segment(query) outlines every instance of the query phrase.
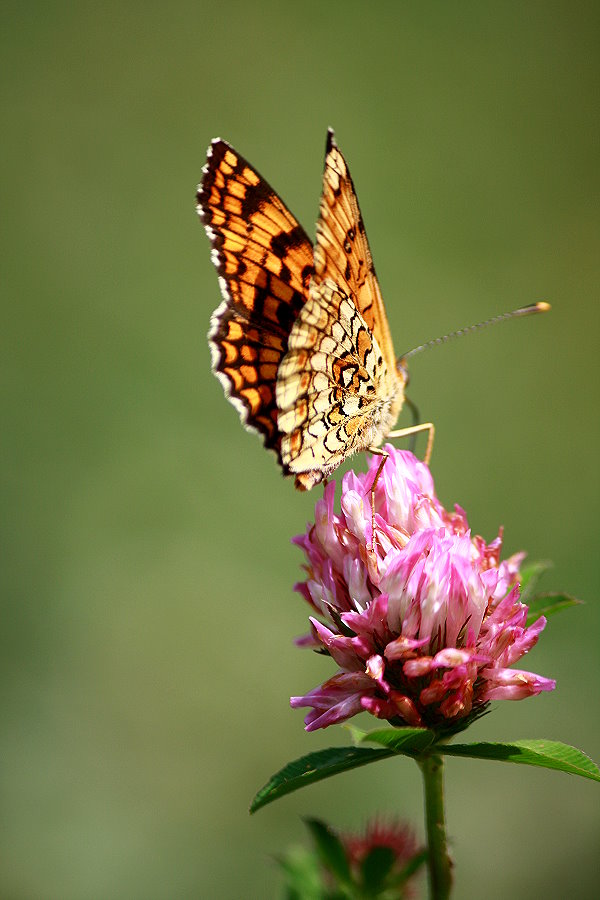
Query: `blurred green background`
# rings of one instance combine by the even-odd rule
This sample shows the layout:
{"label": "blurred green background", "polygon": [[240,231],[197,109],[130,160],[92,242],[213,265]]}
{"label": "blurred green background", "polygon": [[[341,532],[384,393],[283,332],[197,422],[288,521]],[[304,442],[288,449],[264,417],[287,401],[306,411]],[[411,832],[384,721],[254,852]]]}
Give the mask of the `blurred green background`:
{"label": "blurred green background", "polygon": [[[557,692],[520,703],[501,703],[469,733],[473,739],[545,737],[570,741],[600,759],[597,544],[598,488],[599,83],[597,2],[311,3],[3,3],[0,8],[2,117],[3,466],[2,829],[0,897],[27,898],[258,898],[279,896],[281,882],[272,856],[304,838],[301,815],[320,815],[341,828],[357,828],[374,812],[400,814],[422,825],[418,769],[407,760],[389,761],[294,794],[250,819],[246,809],[255,790],[286,760],[347,739],[341,728],[308,736],[287,701],[331,674],[331,664],[291,644],[306,628],[308,610],[292,589],[302,558],[288,538],[303,530],[319,493],[297,495],[253,436],[244,433],[210,368],[205,332],[220,298],[206,238],[194,212],[194,193],[211,137],[224,136],[268,178],[312,236],[317,213],[326,129],[333,126],[356,183],[398,352],[457,327],[542,298],[554,304],[550,315],[509,324],[418,357],[412,363],[410,396],[438,427],[432,466],[442,502],[466,507],[472,527],[490,540],[504,524],[506,551],[555,560],[543,586],[578,594],[588,604],[554,619],[523,667],[558,679]],[[600,815],[597,785],[556,773],[451,759],[447,766],[448,814],[456,863],[456,898],[596,897]]]}

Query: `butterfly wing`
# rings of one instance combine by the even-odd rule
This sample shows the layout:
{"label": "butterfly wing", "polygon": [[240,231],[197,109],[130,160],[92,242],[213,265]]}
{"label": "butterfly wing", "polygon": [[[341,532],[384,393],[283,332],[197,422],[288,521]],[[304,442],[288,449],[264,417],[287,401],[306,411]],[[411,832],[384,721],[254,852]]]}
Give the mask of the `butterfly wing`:
{"label": "butterfly wing", "polygon": [[327,138],[325,167],[316,242],[314,253],[314,281],[317,285],[328,278],[350,297],[377,341],[389,368],[395,370],[395,355],[389,326],[355,189],[345,160],[335,141],[333,130],[329,129]]}
{"label": "butterfly wing", "polygon": [[236,408],[245,427],[262,435],[265,446],[275,451],[281,461],[275,390],[278,367],[287,350],[291,328],[306,300],[313,269],[313,252],[310,240],[300,225],[268,183],[227,142],[217,139],[212,142],[197,195],[197,209],[212,245],[211,257],[218,273],[223,301],[212,317],[208,336],[214,372],[221,382],[226,396]]}
{"label": "butterfly wing", "polygon": [[380,443],[392,428],[403,402],[404,377],[397,370],[390,332],[354,187],[344,159],[329,130],[314,262],[315,270],[310,286],[310,296],[295,322],[290,336],[289,349],[280,366],[277,382],[278,426],[282,434],[281,454],[283,462],[296,476],[296,487],[307,489],[318,483],[352,453]]}
{"label": "butterfly wing", "polygon": [[311,284],[309,297],[292,329],[288,351],[281,364],[277,382],[278,426],[282,434],[281,452],[283,461],[296,476],[296,487],[308,490],[329,475],[349,455],[378,443],[394,422],[397,412],[393,402],[394,384],[377,342],[352,300],[331,281],[327,280],[319,284]]}

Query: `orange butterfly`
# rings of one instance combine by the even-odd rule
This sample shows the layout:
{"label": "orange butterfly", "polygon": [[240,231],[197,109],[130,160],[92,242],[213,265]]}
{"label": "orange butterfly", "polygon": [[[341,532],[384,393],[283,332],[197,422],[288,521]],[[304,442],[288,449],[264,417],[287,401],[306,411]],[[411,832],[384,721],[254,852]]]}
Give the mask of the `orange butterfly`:
{"label": "orange butterfly", "polygon": [[354,187],[345,161],[329,129],[319,218],[315,245],[267,182],[227,143],[219,139],[213,140],[197,195],[197,208],[212,245],[211,257],[217,269],[223,301],[212,317],[209,335],[213,369],[246,428],[261,433],[265,446],[274,451],[285,474],[294,474],[296,487],[304,491],[319,483],[352,454],[366,449],[387,457],[379,448],[384,439],[429,430],[426,461],[431,451],[434,425],[426,423],[395,432],[391,431],[403,404],[407,376],[405,363],[395,357],[390,331]]}

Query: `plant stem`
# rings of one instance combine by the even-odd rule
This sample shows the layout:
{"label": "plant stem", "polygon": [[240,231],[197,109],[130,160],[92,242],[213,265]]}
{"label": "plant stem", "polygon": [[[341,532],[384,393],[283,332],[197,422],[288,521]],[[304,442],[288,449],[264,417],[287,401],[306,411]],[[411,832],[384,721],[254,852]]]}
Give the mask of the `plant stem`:
{"label": "plant stem", "polygon": [[431,900],[447,900],[450,896],[452,884],[452,862],[448,854],[444,805],[443,762],[442,757],[434,754],[427,754],[416,758],[423,775],[425,794],[425,811],[428,849],[428,865],[430,896]]}

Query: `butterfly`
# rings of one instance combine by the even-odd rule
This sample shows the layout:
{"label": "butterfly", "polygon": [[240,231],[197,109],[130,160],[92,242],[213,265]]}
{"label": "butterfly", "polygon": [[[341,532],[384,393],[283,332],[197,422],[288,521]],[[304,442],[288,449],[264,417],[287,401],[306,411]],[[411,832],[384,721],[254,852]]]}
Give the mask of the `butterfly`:
{"label": "butterfly", "polygon": [[388,454],[379,449],[384,439],[429,430],[427,461],[434,435],[431,422],[392,432],[403,404],[407,375],[405,361],[396,360],[390,330],[354,186],[344,158],[330,128],[327,139],[322,191],[315,245],[273,189],[241,155],[222,139],[212,141],[197,194],[197,208],[212,246],[211,257],[218,274],[223,301],[213,315],[208,336],[214,372],[246,428],[261,434],[265,447],[275,452],[284,474],[294,476],[297,489],[308,490],[325,479],[348,457],[365,449],[383,456],[380,471]]}

